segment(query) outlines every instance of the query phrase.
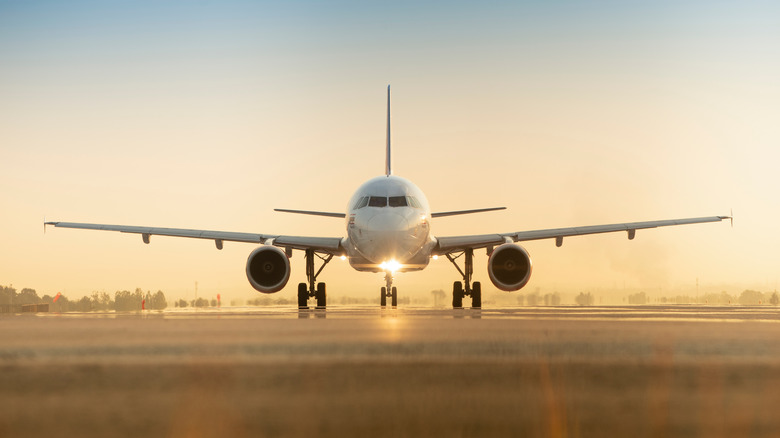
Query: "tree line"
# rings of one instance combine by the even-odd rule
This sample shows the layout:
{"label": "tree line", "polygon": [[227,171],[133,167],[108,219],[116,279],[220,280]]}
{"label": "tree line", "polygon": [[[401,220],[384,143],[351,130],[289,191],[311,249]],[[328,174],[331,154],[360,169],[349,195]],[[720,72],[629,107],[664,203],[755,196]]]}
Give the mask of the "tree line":
{"label": "tree line", "polygon": [[164,310],[168,305],[164,293],[160,290],[153,294],[149,291],[145,292],[139,288],[132,292],[126,290],[114,292],[113,297],[105,292],[94,292],[90,295],[76,300],[72,300],[61,294],[53,296],[47,294],[40,298],[34,289],[24,288],[19,292],[11,286],[0,286],[0,305],[13,306],[19,306],[29,304],[48,304],[51,312],[63,312],[74,311],[78,312],[99,311],[140,311],[144,307],[148,310]]}

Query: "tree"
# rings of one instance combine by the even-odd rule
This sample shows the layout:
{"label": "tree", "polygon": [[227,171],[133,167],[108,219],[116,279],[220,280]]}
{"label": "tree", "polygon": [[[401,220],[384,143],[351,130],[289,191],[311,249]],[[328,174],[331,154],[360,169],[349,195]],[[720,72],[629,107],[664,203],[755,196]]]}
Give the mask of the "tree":
{"label": "tree", "polygon": [[588,306],[593,305],[594,301],[594,298],[590,292],[586,293],[582,292],[576,297],[575,301],[576,303],[577,304],[581,306]]}
{"label": "tree", "polygon": [[141,304],[143,297],[143,291],[140,289],[136,289],[136,291],[132,293],[126,290],[122,291],[117,291],[115,294],[115,307],[116,311],[137,311],[141,310]]}
{"label": "tree", "polygon": [[7,305],[14,304],[14,300],[16,296],[16,290],[12,287],[0,286],[0,305]]}
{"label": "tree", "polygon": [[633,294],[629,295],[628,300],[629,304],[647,304],[648,300],[648,298],[645,292],[640,292]]}
{"label": "tree", "polygon": [[75,305],[75,310],[81,312],[88,312],[94,310],[93,307],[93,303],[90,297],[84,296],[86,297],[83,297],[78,301],[74,303]]}
{"label": "tree", "polygon": [[94,310],[101,311],[107,311],[115,307],[112,302],[110,296],[105,292],[100,292],[94,291],[91,296],[92,306]]}
{"label": "tree", "polygon": [[770,302],[772,305],[776,305],[780,304],[780,296],[778,296],[778,294],[776,291],[771,295]]}
{"label": "tree", "polygon": [[39,297],[34,289],[25,288],[14,298],[14,304],[22,304],[20,305],[29,304],[37,304],[41,301]]}
{"label": "tree", "polygon": [[164,310],[167,306],[167,302],[166,298],[164,294],[161,290],[158,290],[152,298],[152,308],[156,310]]}
{"label": "tree", "polygon": [[739,297],[739,303],[745,305],[754,305],[758,304],[763,298],[763,293],[753,290],[744,290]]}

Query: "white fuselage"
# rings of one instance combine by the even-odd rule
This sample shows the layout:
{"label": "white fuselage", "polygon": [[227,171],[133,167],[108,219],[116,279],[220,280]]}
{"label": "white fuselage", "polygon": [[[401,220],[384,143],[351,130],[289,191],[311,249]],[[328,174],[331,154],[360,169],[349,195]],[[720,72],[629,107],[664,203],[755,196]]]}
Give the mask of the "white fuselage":
{"label": "white fuselage", "polygon": [[346,245],[349,262],[354,269],[361,271],[381,272],[390,270],[399,272],[421,270],[427,266],[435,242],[430,233],[430,207],[422,191],[415,185],[406,179],[391,175],[373,178],[360,186],[350,200],[347,209],[346,221],[347,231]]}

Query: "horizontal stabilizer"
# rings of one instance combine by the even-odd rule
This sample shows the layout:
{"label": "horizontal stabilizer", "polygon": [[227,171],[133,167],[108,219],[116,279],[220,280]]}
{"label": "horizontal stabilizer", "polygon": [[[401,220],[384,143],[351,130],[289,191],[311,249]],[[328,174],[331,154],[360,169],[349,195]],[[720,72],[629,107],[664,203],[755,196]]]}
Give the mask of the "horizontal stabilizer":
{"label": "horizontal stabilizer", "polygon": [[432,213],[430,216],[434,218],[439,217],[450,216],[477,213],[490,211],[503,210],[507,207],[494,207],[492,208],[488,208],[468,210],[454,211],[442,212]]}
{"label": "horizontal stabilizer", "polygon": [[314,211],[293,210],[287,209],[274,209],[274,211],[281,212],[300,214],[331,217],[344,218],[347,216],[343,213],[324,212]]}

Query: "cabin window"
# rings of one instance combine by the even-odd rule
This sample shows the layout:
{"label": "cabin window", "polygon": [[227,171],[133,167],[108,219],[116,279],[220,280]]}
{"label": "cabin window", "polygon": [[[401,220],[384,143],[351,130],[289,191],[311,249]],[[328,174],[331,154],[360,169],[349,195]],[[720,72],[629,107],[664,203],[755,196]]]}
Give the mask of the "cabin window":
{"label": "cabin window", "polygon": [[371,207],[386,207],[387,205],[387,198],[385,197],[371,196],[368,202],[368,206]]}
{"label": "cabin window", "polygon": [[407,198],[404,196],[391,196],[393,197],[389,197],[389,206],[392,207],[403,207],[408,205],[407,202]]}

